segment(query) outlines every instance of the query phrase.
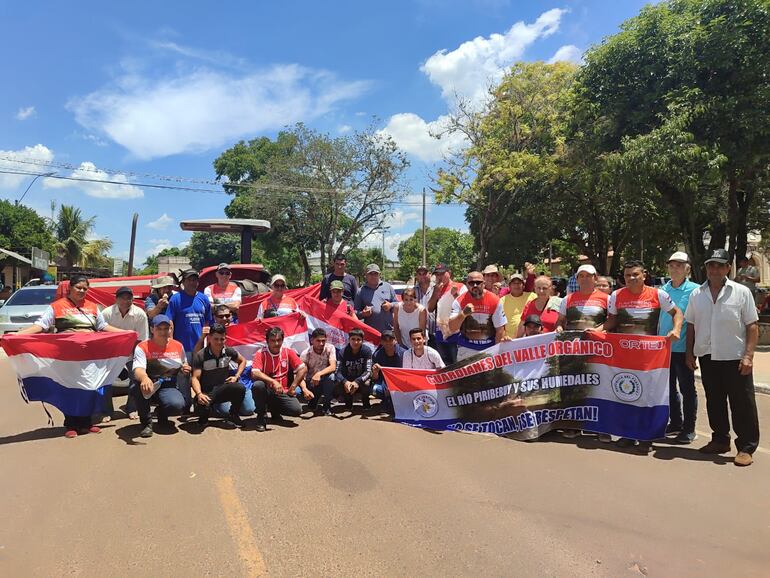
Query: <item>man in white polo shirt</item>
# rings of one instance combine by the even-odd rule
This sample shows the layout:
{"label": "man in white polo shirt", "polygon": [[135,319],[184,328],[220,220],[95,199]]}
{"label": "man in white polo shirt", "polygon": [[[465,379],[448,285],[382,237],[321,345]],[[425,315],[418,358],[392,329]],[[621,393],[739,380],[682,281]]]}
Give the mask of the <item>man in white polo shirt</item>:
{"label": "man in white polo shirt", "polygon": [[752,372],[754,351],[758,340],[758,316],[751,291],[744,286],[729,279],[730,261],[728,252],[717,248],[706,262],[707,282],[692,291],[685,315],[688,326],[687,333],[686,361],[691,370],[696,370],[696,356],[700,360],[703,385],[706,395],[707,411],[713,439],[699,450],[704,453],[721,454],[730,451],[730,421],[728,417],[728,399],[732,418],[732,426],[736,434],[737,454],[734,461],[737,466],[749,466],[753,461],[752,456],[759,444],[759,427]]}

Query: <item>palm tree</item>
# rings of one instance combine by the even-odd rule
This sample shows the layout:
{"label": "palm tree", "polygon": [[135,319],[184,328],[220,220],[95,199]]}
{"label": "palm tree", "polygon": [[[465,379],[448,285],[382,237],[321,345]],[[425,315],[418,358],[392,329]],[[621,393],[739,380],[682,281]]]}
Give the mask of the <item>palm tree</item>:
{"label": "palm tree", "polygon": [[96,217],[84,218],[80,209],[73,206],[61,205],[59,210],[57,223],[55,227],[56,247],[63,258],[67,267],[71,268],[80,262],[84,247],[88,244],[87,237],[94,225]]}
{"label": "palm tree", "polygon": [[111,240],[107,239],[92,239],[85,244],[81,251],[81,266],[88,268],[112,268],[111,259],[105,255],[112,249],[113,244]]}

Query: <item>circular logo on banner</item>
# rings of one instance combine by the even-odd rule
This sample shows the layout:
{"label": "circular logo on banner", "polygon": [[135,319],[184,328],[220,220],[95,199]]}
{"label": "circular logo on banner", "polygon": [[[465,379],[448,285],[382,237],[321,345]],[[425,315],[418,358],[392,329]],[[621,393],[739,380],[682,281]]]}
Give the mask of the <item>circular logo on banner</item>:
{"label": "circular logo on banner", "polygon": [[632,402],[636,401],[641,397],[642,391],[642,385],[640,380],[632,373],[619,373],[614,376],[611,383],[613,391],[617,398],[625,402]]}
{"label": "circular logo on banner", "polygon": [[430,418],[436,415],[439,409],[436,398],[429,394],[424,393],[417,395],[414,399],[414,410],[420,415],[425,418]]}

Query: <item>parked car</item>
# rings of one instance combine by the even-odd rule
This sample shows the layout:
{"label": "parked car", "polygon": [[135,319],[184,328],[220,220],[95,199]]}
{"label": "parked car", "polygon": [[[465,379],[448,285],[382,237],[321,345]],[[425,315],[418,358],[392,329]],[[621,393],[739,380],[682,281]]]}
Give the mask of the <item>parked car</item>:
{"label": "parked car", "polygon": [[44,312],[47,306],[51,304],[56,298],[57,285],[41,285],[24,287],[13,293],[0,309],[0,334],[17,332],[32,325]]}

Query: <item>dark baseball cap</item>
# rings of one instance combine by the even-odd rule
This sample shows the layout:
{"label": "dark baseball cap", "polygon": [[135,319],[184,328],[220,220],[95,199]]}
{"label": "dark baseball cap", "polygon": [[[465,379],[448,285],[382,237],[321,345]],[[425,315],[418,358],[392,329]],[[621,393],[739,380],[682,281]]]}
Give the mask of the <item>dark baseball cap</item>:
{"label": "dark baseball cap", "polygon": [[198,277],[200,276],[198,271],[194,269],[190,269],[183,271],[181,275],[182,279],[185,279],[191,277]]}
{"label": "dark baseball cap", "polygon": [[166,324],[171,325],[171,321],[169,317],[163,314],[160,314],[155,316],[152,320],[152,326],[155,327],[162,324]]}
{"label": "dark baseball cap", "polygon": [[386,329],[381,332],[381,339],[384,338],[390,338],[395,339],[395,335],[393,330],[387,329]]}
{"label": "dark baseball cap", "polygon": [[537,314],[532,314],[527,316],[524,322],[525,326],[529,324],[534,324],[542,327],[542,323],[540,318]]}
{"label": "dark baseball cap", "polygon": [[730,263],[729,254],[725,249],[715,249],[707,260],[705,260],[704,264],[711,262],[715,262],[724,264]]}
{"label": "dark baseball cap", "polygon": [[123,286],[116,290],[115,296],[117,297],[124,294],[127,294],[133,297],[133,292],[131,288],[126,286]]}
{"label": "dark baseball cap", "polygon": [[446,265],[442,263],[437,263],[439,264],[436,264],[433,270],[433,273],[437,274],[441,274],[445,273],[449,270],[448,269]]}

